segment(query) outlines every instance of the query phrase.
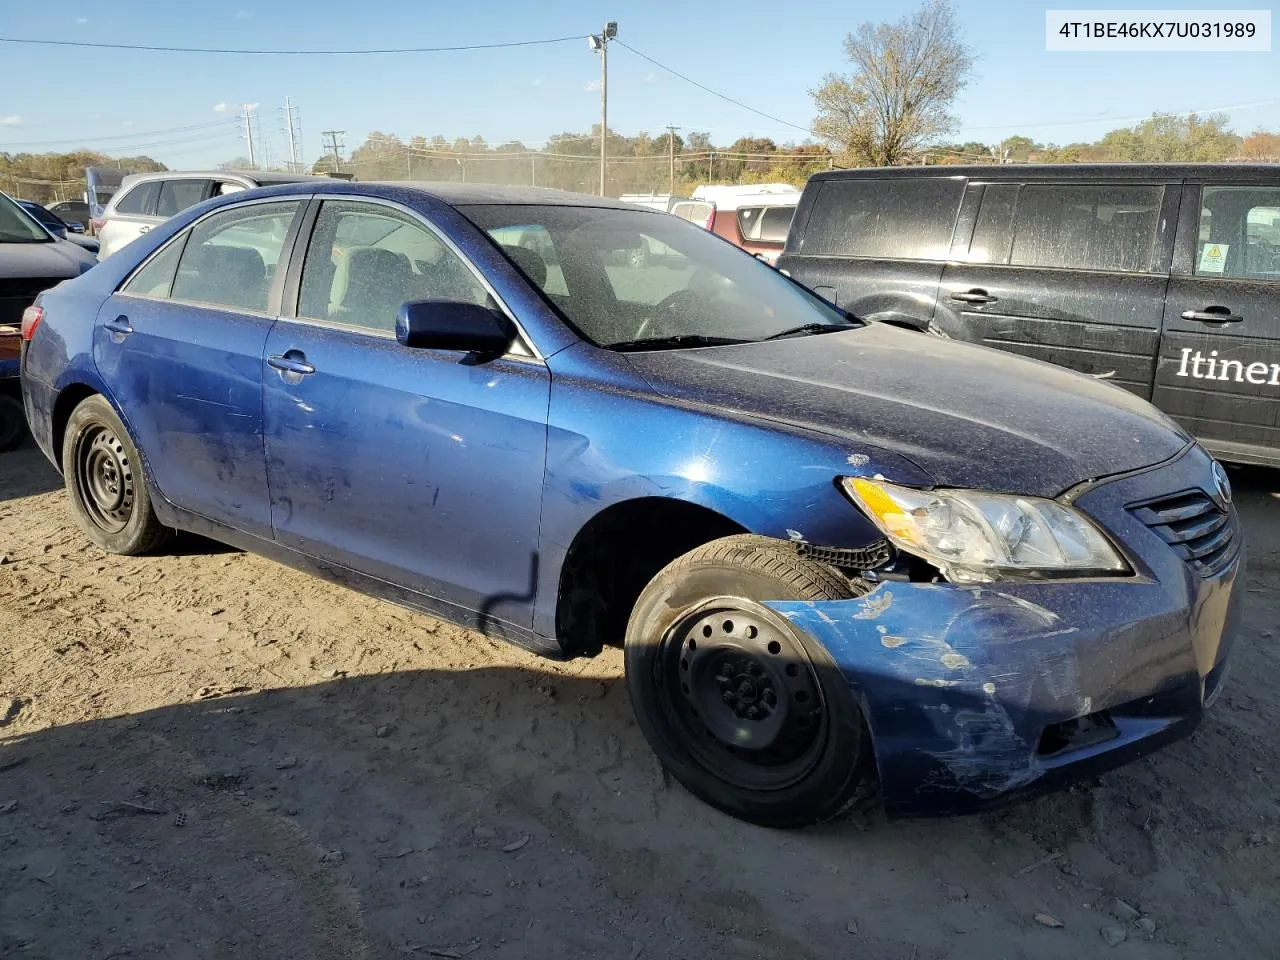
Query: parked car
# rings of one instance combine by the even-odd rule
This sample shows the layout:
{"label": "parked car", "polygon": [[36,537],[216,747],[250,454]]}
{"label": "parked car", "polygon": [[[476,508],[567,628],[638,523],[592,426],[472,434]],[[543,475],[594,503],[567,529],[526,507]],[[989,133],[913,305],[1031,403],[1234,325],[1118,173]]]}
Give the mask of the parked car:
{"label": "parked car", "polygon": [[136,174],[125,177],[100,217],[94,218],[91,223],[101,243],[99,258],[106,259],[122,247],[172,216],[208,198],[269,184],[330,179],[302,175],[259,171],[247,172],[167,172]]}
{"label": "parked car", "polygon": [[58,239],[22,209],[12,198],[0,192],[0,452],[18,445],[26,433],[19,384],[19,325],[25,308],[32,303],[40,292],[68,278],[78,276],[94,264],[94,258],[78,246]]}
{"label": "parked car", "polygon": [[15,202],[58,239],[70,241],[96,255],[99,249],[99,243],[95,238],[83,236],[84,230],[77,224],[64,222],[45,207],[32,201],[19,199]]}
{"label": "parked car", "polygon": [[775,262],[783,248],[790,222],[802,192],[788,184],[761,184],[757,185],[724,185],[702,186],[695,189],[690,199],[672,201],[669,213],[698,224],[771,263]]}
{"label": "parked car", "polygon": [[88,204],[82,200],[68,200],[50,204],[48,210],[68,225],[76,225],[80,227],[79,233],[87,233],[91,216]]}
{"label": "parked car", "polygon": [[[339,183],[326,180],[213,199],[182,213],[80,278],[46,293],[25,314],[22,376],[27,414],[39,447],[60,468],[79,527],[100,548],[126,555],[160,548],[173,528],[199,532],[558,657],[624,645],[627,687],[641,728],[666,767],[695,794],[738,817],[779,826],[831,818],[869,794],[876,779],[891,814],[957,811],[1110,767],[1188,734],[1220,691],[1244,595],[1242,539],[1224,470],[1179,427],[1140,398],[1060,367],[851,318],[769,266],[675,217],[598,198],[530,188]],[[638,235],[682,253],[689,269],[608,267],[608,252],[633,248]],[[536,249],[502,241],[536,228],[561,265],[554,277]]]}
{"label": "parked car", "polygon": [[1238,462],[1280,466],[1280,167],[1256,165],[1111,165],[924,167],[820,173],[809,180],[779,266],[853,313],[1057,363],[1102,378],[1153,402],[1180,422],[1216,456]]}

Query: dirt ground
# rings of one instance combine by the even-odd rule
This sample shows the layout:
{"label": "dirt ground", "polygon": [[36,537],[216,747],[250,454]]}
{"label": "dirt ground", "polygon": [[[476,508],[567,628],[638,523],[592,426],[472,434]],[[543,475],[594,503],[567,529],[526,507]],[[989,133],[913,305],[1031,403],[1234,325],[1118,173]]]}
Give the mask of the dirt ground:
{"label": "dirt ground", "polygon": [[181,538],[169,556],[108,558],[74,530],[57,477],[32,447],[0,456],[0,957],[94,960],[113,958],[524,958],[982,958],[1280,957],[1280,656],[1280,473],[1257,470],[1233,474],[1251,550],[1246,624],[1226,692],[1194,737],[1089,785],[978,817],[888,824],[878,814],[806,832],[775,832],[739,823],[701,804],[663,776],[630,715],[617,652],[560,664],[196,538]]}

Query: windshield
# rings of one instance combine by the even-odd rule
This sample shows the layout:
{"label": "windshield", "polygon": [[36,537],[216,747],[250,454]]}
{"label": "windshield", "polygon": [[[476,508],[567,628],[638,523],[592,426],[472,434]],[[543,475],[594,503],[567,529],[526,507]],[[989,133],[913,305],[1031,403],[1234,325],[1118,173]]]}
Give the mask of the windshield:
{"label": "windshield", "polygon": [[548,205],[479,205],[463,207],[463,212],[494,239],[533,284],[539,288],[580,335],[598,345],[620,349],[655,349],[762,340],[794,332],[799,335],[847,328],[856,321],[750,255],[682,219],[662,213]]}
{"label": "windshield", "polygon": [[0,193],[0,243],[19,243],[52,242],[53,238],[47,231],[9,197]]}

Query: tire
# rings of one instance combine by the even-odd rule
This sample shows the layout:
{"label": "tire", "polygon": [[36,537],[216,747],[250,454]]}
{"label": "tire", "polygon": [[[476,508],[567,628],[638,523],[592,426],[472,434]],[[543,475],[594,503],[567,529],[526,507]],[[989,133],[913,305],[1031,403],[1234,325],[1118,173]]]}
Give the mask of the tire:
{"label": "tire", "polygon": [[734,817],[769,827],[794,827],[832,819],[872,794],[875,781],[873,752],[865,720],[850,686],[824,648],[760,601],[846,599],[865,592],[828,566],[800,558],[791,544],[762,536],[736,535],[706,543],[669,564],[643,590],[630,616],[625,639],[625,678],[638,723],[665,768],[694,795]]}
{"label": "tire", "polygon": [[20,401],[14,397],[4,393],[0,393],[0,452],[6,452],[17,448],[23,441],[27,432],[27,428],[24,409]]}
{"label": "tire", "polygon": [[160,523],[153,511],[140,457],[125,428],[105,398],[96,394],[81,402],[71,414],[64,432],[61,459],[64,481],[78,525],[93,542],[109,553],[121,555],[138,555],[156,550],[170,538],[172,531]]}

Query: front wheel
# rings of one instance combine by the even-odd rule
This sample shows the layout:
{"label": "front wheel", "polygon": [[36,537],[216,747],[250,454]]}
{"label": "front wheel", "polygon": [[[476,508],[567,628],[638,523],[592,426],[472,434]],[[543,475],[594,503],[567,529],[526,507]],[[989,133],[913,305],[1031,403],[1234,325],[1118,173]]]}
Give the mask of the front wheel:
{"label": "front wheel", "polygon": [[766,826],[791,827],[832,819],[872,792],[874,764],[867,727],[850,686],[824,649],[761,601],[848,599],[860,589],[828,566],[800,558],[791,544],[761,536],[739,535],[713,541],[677,559],[657,575],[640,595],[628,624],[625,647],[626,680],[638,722],[663,765],[693,794],[733,816]]}
{"label": "front wheel", "polygon": [[78,525],[91,540],[110,554],[137,555],[155,550],[168,539],[172,531],[162,525],[152,509],[139,455],[123,425],[105,398],[95,394],[81,402],[70,415],[64,434],[61,457],[64,481]]}

